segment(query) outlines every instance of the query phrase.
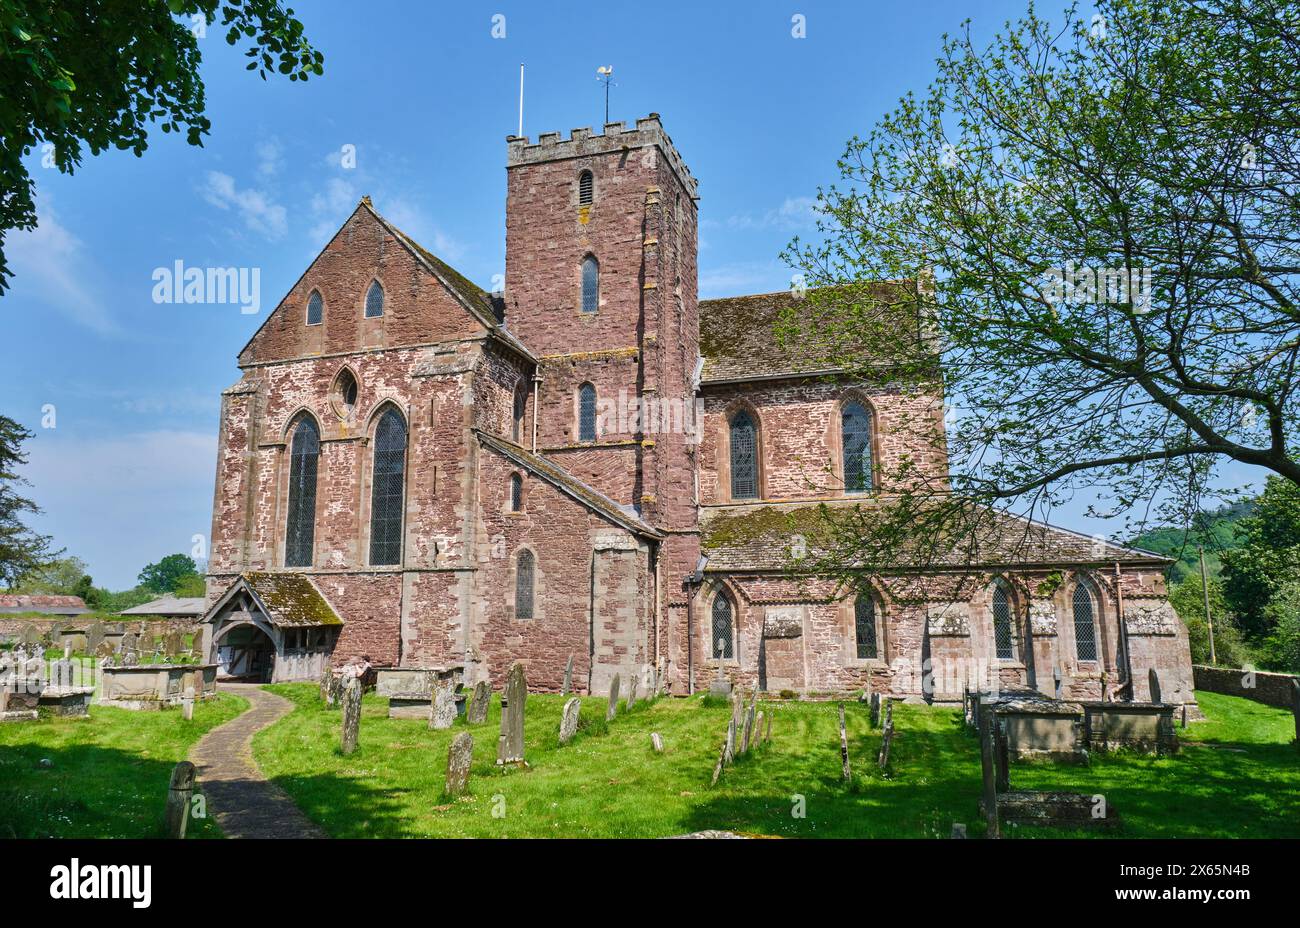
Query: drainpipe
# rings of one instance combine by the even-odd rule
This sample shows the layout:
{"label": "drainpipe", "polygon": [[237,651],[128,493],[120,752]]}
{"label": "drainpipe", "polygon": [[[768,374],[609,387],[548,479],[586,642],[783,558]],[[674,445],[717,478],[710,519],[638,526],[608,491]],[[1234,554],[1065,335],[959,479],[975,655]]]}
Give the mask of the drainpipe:
{"label": "drainpipe", "polygon": [[533,398],[534,405],[532,421],[532,431],[531,450],[533,454],[537,454],[537,429],[539,406],[541,378],[535,370],[533,378],[534,395]]}
{"label": "drainpipe", "polygon": [[688,695],[693,694],[695,690],[695,684],[693,658],[694,632],[694,597],[696,591],[703,581],[703,570],[708,558],[701,555],[696,570],[684,578],[684,585],[687,596],[687,656],[688,678]]}

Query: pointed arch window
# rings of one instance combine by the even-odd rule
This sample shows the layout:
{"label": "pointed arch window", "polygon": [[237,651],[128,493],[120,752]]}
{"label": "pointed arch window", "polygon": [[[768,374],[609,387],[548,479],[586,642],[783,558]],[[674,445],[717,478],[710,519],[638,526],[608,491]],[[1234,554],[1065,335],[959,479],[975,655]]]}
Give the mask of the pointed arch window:
{"label": "pointed arch window", "polygon": [[581,272],[582,287],[581,302],[581,308],[583,313],[594,313],[598,310],[599,287],[599,266],[596,257],[589,255],[582,261]]}
{"label": "pointed arch window", "polygon": [[306,325],[319,325],[323,320],[323,300],[318,290],[313,290],[309,297],[307,305],[307,312]]}
{"label": "pointed arch window", "polygon": [[866,408],[858,401],[849,401],[843,405],[841,415],[841,441],[845,492],[851,494],[869,493],[873,488],[871,417]]}
{"label": "pointed arch window", "polygon": [[713,600],[711,615],[711,629],[710,652],[714,659],[732,659],[734,655],[734,607],[727,593],[719,592]]}
{"label": "pointed arch window", "polygon": [[1013,660],[1015,656],[1013,628],[1014,626],[1012,600],[1004,583],[1000,580],[995,583],[992,595],[991,609],[993,622],[996,656],[1000,660]]}
{"label": "pointed arch window", "polygon": [[877,611],[875,601],[869,593],[863,592],[858,594],[854,606],[856,653],[858,659],[876,659],[878,655],[878,638]]}
{"label": "pointed arch window", "polygon": [[384,313],[384,291],[377,280],[371,283],[366,294],[364,314],[366,318],[382,317]]}
{"label": "pointed arch window", "polygon": [[521,384],[516,390],[514,397],[512,415],[512,439],[517,443],[522,443],[527,399],[527,392]]}
{"label": "pointed arch window", "polygon": [[535,563],[534,556],[531,551],[523,550],[518,554],[516,569],[515,616],[519,619],[532,619],[534,615],[534,597]]}
{"label": "pointed arch window", "polygon": [[401,561],[407,431],[405,422],[396,409],[390,407],[382,414],[375,432],[372,475],[372,489],[370,559],[371,565],[397,565]]}
{"label": "pointed arch window", "polygon": [[752,416],[746,410],[741,410],[732,417],[730,424],[730,465],[731,499],[755,499],[759,497],[757,431]]}
{"label": "pointed arch window", "polygon": [[518,474],[512,474],[510,477],[510,511],[518,512],[522,510],[522,477]]}
{"label": "pointed arch window", "polygon": [[579,205],[589,205],[593,202],[594,182],[593,173],[589,170],[583,170],[579,176]]}
{"label": "pointed arch window", "polygon": [[579,441],[595,441],[597,436],[596,423],[596,391],[593,385],[585,382],[579,389]]}
{"label": "pointed arch window", "polygon": [[318,428],[311,416],[302,416],[294,428],[290,449],[290,463],[286,533],[285,567],[310,567],[313,562],[314,526],[320,441]]}
{"label": "pointed arch window", "polygon": [[1089,583],[1081,578],[1076,584],[1072,597],[1072,605],[1075,640],[1076,656],[1079,661],[1096,661],[1098,657],[1096,626],[1096,601]]}

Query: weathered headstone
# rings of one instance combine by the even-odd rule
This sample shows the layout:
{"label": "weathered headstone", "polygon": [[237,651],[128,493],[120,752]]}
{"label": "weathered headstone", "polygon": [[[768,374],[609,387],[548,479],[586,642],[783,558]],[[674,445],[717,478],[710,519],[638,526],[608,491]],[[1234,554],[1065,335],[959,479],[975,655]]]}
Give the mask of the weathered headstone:
{"label": "weathered headstone", "polygon": [[846,726],[845,719],[845,711],[843,703],[840,702],[838,712],[839,729],[842,767],[842,778],[846,781],[851,780],[851,774]]}
{"label": "weathered headstone", "polygon": [[994,726],[995,722],[992,706],[981,705],[979,717],[979,729],[982,775],[982,792],[987,824],[986,836],[990,838],[1000,838],[1000,833],[997,801],[996,778],[996,753]]}
{"label": "weathered headstone", "polygon": [[170,780],[165,809],[166,837],[177,839],[184,839],[186,833],[195,781],[196,767],[188,761],[181,761],[174,767]]}
{"label": "weathered headstone", "polygon": [[467,710],[466,717],[467,723],[475,725],[484,723],[486,721],[490,705],[491,689],[487,680],[480,680],[475,684]]}
{"label": "weathered headstone", "polygon": [[637,700],[638,692],[638,678],[636,674],[631,674],[627,699],[626,703],[626,707],[628,711],[634,708]]}
{"label": "weathered headstone", "polygon": [[334,707],[341,707],[345,688],[348,682],[357,678],[340,673],[332,675],[330,692],[327,698],[327,705]]}
{"label": "weathered headstone", "polygon": [[453,740],[448,751],[445,786],[446,797],[453,798],[463,795],[467,789],[473,754],[473,736],[468,732],[460,732]]}
{"label": "weathered headstone", "polygon": [[878,754],[878,768],[883,771],[888,769],[889,756],[894,732],[894,725],[892,719],[892,703],[888,703],[886,707],[885,721],[883,730],[881,747]]}
{"label": "weathered headstone", "polygon": [[1158,704],[1162,702],[1160,685],[1157,673],[1155,668],[1149,668],[1148,675],[1150,698],[1150,702]]}
{"label": "weathered headstone", "polygon": [[577,697],[572,697],[564,703],[559,731],[559,741],[560,745],[567,744],[575,735],[578,728],[581,700]]}
{"label": "weathered headstone", "polygon": [[956,839],[967,839],[967,829],[965,824],[954,822],[952,828],[951,838]]}
{"label": "weathered headstone", "polygon": [[450,682],[439,682],[434,685],[430,706],[429,729],[444,730],[453,726],[457,716],[457,710],[454,685]]}
{"label": "weathered headstone", "polygon": [[768,714],[764,736],[764,742],[770,742],[771,736],[772,719],[774,715],[774,711]]}
{"label": "weathered headstone", "polygon": [[498,765],[517,764],[524,764],[524,713],[527,694],[524,668],[522,664],[515,662],[509,671],[503,696],[506,705],[502,712],[497,761]]}
{"label": "weathered headstone", "polygon": [[736,723],[734,718],[729,720],[726,738],[724,744],[724,758],[726,763],[729,764],[733,762],[735,756],[736,738]]}
{"label": "weathered headstone", "polygon": [[574,659],[572,652],[568,657],[565,668],[561,691],[561,695],[566,695],[570,692],[572,680],[572,675]]}
{"label": "weathered headstone", "polygon": [[617,713],[620,683],[620,676],[616,673],[611,680],[606,718],[607,721],[613,720]]}
{"label": "weathered headstone", "polygon": [[86,633],[86,653],[91,654],[97,654],[100,646],[105,641],[105,629],[103,623],[99,621],[94,621],[88,627]]}
{"label": "weathered headstone", "polygon": [[763,731],[765,719],[765,713],[762,711],[758,711],[756,717],[754,731],[754,741],[756,745],[763,740]]}
{"label": "weathered headstone", "polygon": [[362,688],[359,679],[350,676],[343,688],[342,699],[341,753],[348,756],[355,751],[358,742],[361,708]]}
{"label": "weathered headstone", "polygon": [[872,692],[870,696],[870,725],[873,729],[879,727],[880,718],[881,696],[879,692]]}
{"label": "weathered headstone", "polygon": [[749,709],[745,714],[741,744],[741,754],[748,753],[755,720],[756,702],[751,702]]}
{"label": "weathered headstone", "polygon": [[41,634],[33,624],[29,623],[24,625],[20,633],[19,639],[19,643],[26,648],[33,646],[39,646],[41,643]]}
{"label": "weathered headstone", "polygon": [[185,650],[183,636],[179,630],[174,629],[165,634],[163,641],[163,647],[167,656],[171,657],[175,657]]}
{"label": "weathered headstone", "polygon": [[663,741],[661,735],[657,732],[651,732],[651,742],[653,750],[657,753],[662,753],[664,749]]}
{"label": "weathered headstone", "polygon": [[101,661],[111,659],[115,653],[114,645],[109,640],[101,640],[94,652]]}
{"label": "weathered headstone", "polygon": [[333,672],[328,662],[323,669],[318,688],[318,697],[322,703],[328,703],[329,696],[331,691]]}
{"label": "weathered headstone", "polygon": [[732,692],[731,697],[732,718],[738,728],[743,724],[744,708],[744,695],[738,688]]}
{"label": "weathered headstone", "polygon": [[193,715],[195,699],[195,694],[193,688],[187,688],[184,692],[182,699],[182,720],[189,721],[193,719]]}
{"label": "weathered headstone", "polygon": [[724,766],[728,761],[729,757],[728,748],[728,744],[724,741],[720,754],[713,771],[710,785],[715,786],[721,775]]}
{"label": "weathered headstone", "polygon": [[120,652],[124,658],[129,654],[137,652],[138,648],[137,636],[132,632],[127,631],[122,637],[120,647]]}

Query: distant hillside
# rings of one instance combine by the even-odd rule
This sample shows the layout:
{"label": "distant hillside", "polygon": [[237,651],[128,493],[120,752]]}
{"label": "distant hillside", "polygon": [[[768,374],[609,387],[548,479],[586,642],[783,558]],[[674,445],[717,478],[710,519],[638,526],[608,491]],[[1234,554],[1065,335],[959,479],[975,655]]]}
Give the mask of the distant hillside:
{"label": "distant hillside", "polygon": [[1170,567],[1169,580],[1175,583],[1189,574],[1199,572],[1198,545],[1204,545],[1207,573],[1212,577],[1217,577],[1221,565],[1219,552],[1237,547],[1233,524],[1255,512],[1253,501],[1244,501],[1201,514],[1191,529],[1168,527],[1154,529],[1133,538],[1126,543],[1130,546],[1177,558],[1177,562]]}

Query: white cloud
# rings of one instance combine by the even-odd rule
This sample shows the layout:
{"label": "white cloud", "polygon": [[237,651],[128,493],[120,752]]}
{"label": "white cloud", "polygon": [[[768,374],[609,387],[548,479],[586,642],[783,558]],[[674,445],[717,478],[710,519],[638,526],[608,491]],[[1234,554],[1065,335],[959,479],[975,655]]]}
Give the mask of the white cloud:
{"label": "white cloud", "polygon": [[394,198],[386,204],[376,203],[376,208],[399,229],[404,232],[441,259],[453,265],[467,254],[467,249],[465,245],[444,231],[426,217],[422,211],[400,198]]}
{"label": "white cloud", "polygon": [[51,207],[45,206],[38,210],[38,227],[30,231],[12,231],[6,236],[5,247],[13,275],[9,300],[15,304],[30,299],[37,301],[102,335],[115,334],[117,326],[99,296],[100,289],[92,281],[98,271],[86,253],[82,242],[59,222]]}
{"label": "white cloud", "polygon": [[257,144],[256,151],[258,162],[257,171],[260,176],[269,177],[278,174],[283,164],[283,147],[277,138],[271,137]]}
{"label": "white cloud", "polygon": [[218,171],[209,171],[199,192],[208,203],[220,209],[237,212],[247,227],[271,240],[278,240],[287,233],[287,210],[264,191],[256,188],[239,188],[231,176]]}
{"label": "white cloud", "polygon": [[746,213],[733,215],[726,220],[726,226],[735,229],[770,229],[789,230],[810,229],[814,228],[818,217],[815,198],[806,196],[786,198],[781,205],[760,214]]}

